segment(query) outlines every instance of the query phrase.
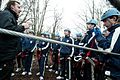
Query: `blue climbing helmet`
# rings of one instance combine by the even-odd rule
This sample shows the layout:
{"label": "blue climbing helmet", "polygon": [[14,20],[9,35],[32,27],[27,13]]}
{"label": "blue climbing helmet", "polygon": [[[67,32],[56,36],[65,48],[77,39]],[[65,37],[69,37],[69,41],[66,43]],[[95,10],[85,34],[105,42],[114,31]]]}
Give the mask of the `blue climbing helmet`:
{"label": "blue climbing helmet", "polygon": [[81,33],[77,33],[76,36],[77,37],[82,37],[82,34]]}
{"label": "blue climbing helmet", "polygon": [[45,36],[46,35],[45,32],[43,32],[40,34]]}
{"label": "blue climbing helmet", "polygon": [[50,33],[46,32],[44,33],[48,36],[50,36]]}
{"label": "blue climbing helmet", "polygon": [[85,24],[92,24],[97,25],[98,22],[96,21],[98,20],[92,19],[90,20]]}
{"label": "blue climbing helmet", "polygon": [[55,33],[55,37],[60,37],[60,34],[59,33]]}
{"label": "blue climbing helmet", "polygon": [[115,8],[112,8],[106,11],[105,12],[101,17],[101,21],[105,20],[105,19],[110,17],[113,16],[120,16],[120,12]]}
{"label": "blue climbing helmet", "polygon": [[30,29],[29,28],[29,33],[35,34],[34,30]]}
{"label": "blue climbing helmet", "polygon": [[50,33],[49,32],[45,32],[45,36],[48,38],[50,38]]}
{"label": "blue climbing helmet", "polygon": [[71,33],[70,29],[66,28],[68,29],[63,30],[66,31],[67,31]]}

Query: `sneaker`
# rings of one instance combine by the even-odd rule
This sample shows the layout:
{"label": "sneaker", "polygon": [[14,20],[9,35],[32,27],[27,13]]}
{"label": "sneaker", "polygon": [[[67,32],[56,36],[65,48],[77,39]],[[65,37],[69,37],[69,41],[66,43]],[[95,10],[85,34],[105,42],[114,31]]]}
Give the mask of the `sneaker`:
{"label": "sneaker", "polygon": [[40,80],[44,80],[43,76],[40,76]]}
{"label": "sneaker", "polygon": [[25,68],[22,68],[22,71],[25,71]]}
{"label": "sneaker", "polygon": [[27,74],[27,72],[22,72],[22,74],[23,76]]}
{"label": "sneaker", "polygon": [[70,79],[65,79],[68,80]]}
{"label": "sneaker", "polygon": [[55,78],[59,80],[64,79],[64,77],[59,76]]}
{"label": "sneaker", "polygon": [[48,68],[47,64],[45,67]]}
{"label": "sneaker", "polygon": [[49,72],[52,72],[54,70],[50,69],[49,68]]}
{"label": "sneaker", "polygon": [[28,72],[28,75],[31,76],[33,74],[30,72]]}
{"label": "sneaker", "polygon": [[21,71],[21,68],[17,68],[16,71],[17,72]]}
{"label": "sneaker", "polygon": [[58,71],[55,71],[55,74],[58,74]]}
{"label": "sneaker", "polygon": [[39,72],[35,75],[39,76],[40,74],[40,72]]}
{"label": "sneaker", "polygon": [[15,74],[16,73],[11,73],[11,77],[13,77]]}
{"label": "sneaker", "polygon": [[110,76],[111,72],[109,71],[105,71],[105,74],[106,76]]}

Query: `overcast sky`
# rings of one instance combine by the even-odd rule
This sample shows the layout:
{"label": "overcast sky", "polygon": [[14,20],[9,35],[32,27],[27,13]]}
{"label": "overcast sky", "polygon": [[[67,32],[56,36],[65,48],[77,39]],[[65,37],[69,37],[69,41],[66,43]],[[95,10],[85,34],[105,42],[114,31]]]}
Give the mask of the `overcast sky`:
{"label": "overcast sky", "polygon": [[[48,8],[53,8],[54,7],[58,9],[58,11],[62,12],[63,16],[62,23],[64,27],[64,28],[69,27],[73,32],[77,32],[77,28],[76,27],[78,26],[75,26],[75,22],[76,24],[79,20],[77,15],[80,14],[78,15],[82,14],[81,15],[85,13],[82,11],[86,11],[87,9],[87,3],[91,6],[92,6],[91,1],[94,1],[92,0],[50,0],[50,7]],[[99,4],[103,4],[100,2],[103,0],[93,0],[96,2],[94,2],[97,7],[99,8]],[[81,23],[82,23],[82,22],[80,19]],[[104,3],[103,5],[105,5]],[[84,22],[83,24],[85,24]],[[106,11],[106,8],[105,9]],[[89,13],[88,14],[89,16]]]}

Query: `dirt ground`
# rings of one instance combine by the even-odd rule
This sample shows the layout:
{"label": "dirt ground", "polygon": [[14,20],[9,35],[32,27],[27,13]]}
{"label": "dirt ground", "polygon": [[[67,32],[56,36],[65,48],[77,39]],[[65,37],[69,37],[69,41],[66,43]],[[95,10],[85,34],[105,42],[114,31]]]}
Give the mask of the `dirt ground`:
{"label": "dirt ground", "polygon": [[[29,75],[22,76],[21,73],[22,75],[22,71],[18,72],[15,72],[15,76],[12,77],[13,80],[39,80],[39,76],[36,75],[36,73],[37,73],[39,69],[38,68],[38,63],[36,58],[34,61],[33,59],[32,72],[32,76],[27,76]],[[53,72],[49,72],[48,69],[45,69],[45,76],[44,80],[56,80],[56,76],[58,76]],[[48,65],[49,63],[49,57],[48,59]],[[112,80],[110,79],[108,78],[108,80]],[[16,67],[15,68],[16,70]]]}
{"label": "dirt ground", "polygon": [[[12,80],[39,80],[39,76],[36,75],[37,71],[38,73],[38,68],[37,59],[35,59],[34,61],[33,59],[32,72],[32,76],[24,75],[26,76],[21,75],[22,71],[18,72],[15,72],[15,76],[11,77],[14,79]],[[56,80],[56,76],[58,76],[53,72],[49,72],[47,68],[45,71],[45,79],[43,80]],[[15,69],[16,69],[16,68],[15,67]]]}

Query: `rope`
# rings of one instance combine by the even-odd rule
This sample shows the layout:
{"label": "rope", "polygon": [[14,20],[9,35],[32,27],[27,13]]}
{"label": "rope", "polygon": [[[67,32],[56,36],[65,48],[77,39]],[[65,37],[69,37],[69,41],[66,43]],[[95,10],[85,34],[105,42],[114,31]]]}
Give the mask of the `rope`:
{"label": "rope", "polygon": [[36,36],[31,35],[18,32],[4,29],[0,28],[0,33],[9,34],[10,35],[22,37],[33,38],[33,39],[46,41],[51,43],[55,43],[69,46],[73,47],[80,48],[84,49],[98,52],[105,53],[113,55],[120,55],[120,54],[116,53],[111,52],[113,53],[105,51],[101,50],[99,50],[95,49],[86,47],[76,45],[67,43],[54,40],[46,38],[44,38]]}

